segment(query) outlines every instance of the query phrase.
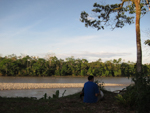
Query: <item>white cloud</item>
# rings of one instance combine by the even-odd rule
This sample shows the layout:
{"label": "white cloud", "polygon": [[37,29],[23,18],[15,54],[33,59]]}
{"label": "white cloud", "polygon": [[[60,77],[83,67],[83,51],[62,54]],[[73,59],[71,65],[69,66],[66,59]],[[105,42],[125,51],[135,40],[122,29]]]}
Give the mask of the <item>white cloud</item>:
{"label": "white cloud", "polygon": [[83,52],[79,51],[81,52],[67,53],[54,53],[56,54],[52,53],[48,53],[36,54],[35,56],[43,57],[43,58],[48,54],[52,54],[56,55],[56,57],[60,59],[60,58],[63,59],[73,56],[75,57],[73,58],[86,59],[90,61],[95,61],[99,59],[100,58],[104,61],[114,59],[116,59],[129,56],[131,55],[131,53],[121,52],[123,53],[119,52],[118,53],[116,52],[112,53],[114,52],[93,52],[81,51]]}
{"label": "white cloud", "polygon": [[86,52],[78,53],[74,53],[72,54],[76,56],[89,57],[94,57],[105,58],[109,58],[117,56],[124,56],[132,54],[130,53],[124,53],[110,52],[90,52],[84,51]]}
{"label": "white cloud", "polygon": [[78,36],[69,38],[68,36],[68,38],[64,38],[60,39],[60,41],[61,42],[57,43],[57,45],[61,45],[74,44],[85,42],[85,41],[93,39],[99,37],[95,35],[90,35],[92,36]]}

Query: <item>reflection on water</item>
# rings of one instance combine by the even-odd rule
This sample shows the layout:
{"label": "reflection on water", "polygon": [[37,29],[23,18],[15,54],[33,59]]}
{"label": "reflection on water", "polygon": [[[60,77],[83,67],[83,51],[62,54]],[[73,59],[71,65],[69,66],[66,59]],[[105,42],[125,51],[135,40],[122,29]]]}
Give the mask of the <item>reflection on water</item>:
{"label": "reflection on water", "polygon": [[[10,97],[37,97],[38,99],[43,97],[43,96],[46,92],[48,96],[53,96],[51,95],[55,94],[56,90],[59,90],[60,94],[59,96],[61,97],[63,92],[66,90],[64,96],[76,93],[77,92],[79,92],[83,89],[81,88],[55,88],[53,89],[35,89],[17,90],[4,90],[0,91],[0,96],[5,97],[3,96]],[[85,83],[87,81],[87,77],[55,77],[57,78],[53,77],[0,77],[0,83]],[[107,77],[102,78],[100,77],[96,77],[95,80],[97,80],[101,81],[105,83],[109,83],[126,84],[130,84],[131,82],[131,78],[129,79],[125,77]],[[111,91],[120,90],[124,88],[123,86],[115,86],[112,87],[108,86],[110,87],[105,87],[105,89]]]}
{"label": "reflection on water", "polygon": [[[87,77],[0,77],[0,83],[85,83],[87,81]],[[97,80],[101,81],[105,83],[113,83],[122,84],[126,84],[131,83],[131,78],[128,79],[127,77],[95,77],[95,80]]]}

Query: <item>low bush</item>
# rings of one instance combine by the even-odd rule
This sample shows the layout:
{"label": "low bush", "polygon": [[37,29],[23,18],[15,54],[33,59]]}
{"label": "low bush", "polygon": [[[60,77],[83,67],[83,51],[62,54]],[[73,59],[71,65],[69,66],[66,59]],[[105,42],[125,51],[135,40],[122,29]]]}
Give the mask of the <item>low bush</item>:
{"label": "low bush", "polygon": [[137,112],[141,113],[145,113],[150,112],[150,107],[149,109],[150,103],[150,77],[146,76],[135,76],[137,77],[133,78],[134,83],[136,84],[132,85],[131,85],[127,87],[126,86],[125,92],[122,94],[118,94],[116,97],[117,101],[122,104],[122,105],[127,106],[131,108],[136,110]]}

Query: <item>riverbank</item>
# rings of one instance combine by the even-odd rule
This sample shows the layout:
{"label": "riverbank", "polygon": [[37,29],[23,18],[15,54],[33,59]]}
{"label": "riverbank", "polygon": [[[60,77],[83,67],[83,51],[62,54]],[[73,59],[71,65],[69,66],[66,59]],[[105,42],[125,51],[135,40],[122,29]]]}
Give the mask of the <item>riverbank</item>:
{"label": "riverbank", "polygon": [[[0,83],[0,90],[12,90],[19,89],[17,90],[22,89],[39,89],[54,88],[74,88],[83,87],[84,85],[84,83]],[[106,86],[127,86],[130,84],[116,84],[110,83],[106,83],[102,85],[105,87]]]}
{"label": "riverbank", "polygon": [[37,100],[33,98],[0,98],[0,104],[1,104],[0,108],[0,112],[3,113],[3,112],[8,113],[29,113],[33,112],[38,113],[78,113],[76,112],[81,113],[133,113],[136,111],[131,111],[130,109],[119,104],[117,102],[115,97],[117,94],[111,92],[105,91],[103,91],[105,95],[105,99],[96,103],[92,104],[87,104],[82,102],[84,101],[79,98],[79,93],[78,93],[64,97],[58,98],[59,99],[41,100]]}

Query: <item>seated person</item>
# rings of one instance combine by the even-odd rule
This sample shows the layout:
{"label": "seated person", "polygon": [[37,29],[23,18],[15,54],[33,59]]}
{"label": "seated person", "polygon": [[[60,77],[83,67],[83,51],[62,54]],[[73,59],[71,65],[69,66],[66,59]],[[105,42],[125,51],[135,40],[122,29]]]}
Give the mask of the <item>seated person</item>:
{"label": "seated person", "polygon": [[97,84],[93,82],[94,80],[94,76],[89,76],[88,79],[88,83],[87,81],[84,85],[84,89],[83,87],[81,94],[80,93],[80,97],[84,96],[83,102],[84,101],[86,103],[94,103],[98,101],[103,98],[104,95],[102,91],[100,91]]}

